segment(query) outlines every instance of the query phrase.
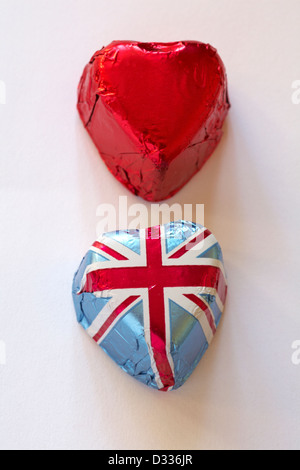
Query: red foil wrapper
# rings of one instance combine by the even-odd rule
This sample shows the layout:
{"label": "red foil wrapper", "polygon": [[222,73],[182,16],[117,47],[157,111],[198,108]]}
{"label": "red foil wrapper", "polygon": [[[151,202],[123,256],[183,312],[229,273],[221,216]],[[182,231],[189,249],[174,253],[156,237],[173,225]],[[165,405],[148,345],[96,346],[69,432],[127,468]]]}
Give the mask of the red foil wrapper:
{"label": "red foil wrapper", "polygon": [[81,119],[109,169],[119,181],[135,194],[149,201],[160,201],[173,196],[198,171],[213,152],[222,137],[222,127],[230,106],[228,98],[225,68],[215,49],[209,45],[193,41],[170,43],[144,43],[125,41],[115,41],[95,54],[85,69],[79,85],[78,96],[78,108]]}

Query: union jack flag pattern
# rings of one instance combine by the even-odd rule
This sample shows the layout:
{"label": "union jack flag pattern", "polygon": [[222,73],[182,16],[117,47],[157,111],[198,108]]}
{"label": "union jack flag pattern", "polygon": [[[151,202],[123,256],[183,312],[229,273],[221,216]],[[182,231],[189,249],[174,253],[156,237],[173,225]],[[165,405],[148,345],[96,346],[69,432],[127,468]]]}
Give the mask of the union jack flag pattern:
{"label": "union jack flag pattern", "polygon": [[78,321],[86,331],[123,370],[143,383],[157,390],[167,391],[179,388],[191,374],[206,351],[214,336],[224,308],[227,290],[227,286],[221,249],[215,237],[203,226],[191,222],[180,221],[143,230],[119,231],[105,234],[90,248],[74,278],[73,295]]}

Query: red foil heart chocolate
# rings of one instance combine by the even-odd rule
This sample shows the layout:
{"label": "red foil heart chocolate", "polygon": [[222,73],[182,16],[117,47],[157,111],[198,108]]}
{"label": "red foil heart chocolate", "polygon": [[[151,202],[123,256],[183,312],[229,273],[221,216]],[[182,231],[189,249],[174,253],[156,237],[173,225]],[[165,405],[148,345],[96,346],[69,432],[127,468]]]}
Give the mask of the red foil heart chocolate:
{"label": "red foil heart chocolate", "polygon": [[95,54],[85,69],[79,85],[78,110],[84,124],[110,171],[131,191],[149,201],[163,200],[172,196],[198,171],[213,152],[222,137],[222,127],[230,106],[227,91],[227,81],[225,68],[215,49],[209,45],[193,41],[170,43],[142,43],[125,41],[112,43]]}

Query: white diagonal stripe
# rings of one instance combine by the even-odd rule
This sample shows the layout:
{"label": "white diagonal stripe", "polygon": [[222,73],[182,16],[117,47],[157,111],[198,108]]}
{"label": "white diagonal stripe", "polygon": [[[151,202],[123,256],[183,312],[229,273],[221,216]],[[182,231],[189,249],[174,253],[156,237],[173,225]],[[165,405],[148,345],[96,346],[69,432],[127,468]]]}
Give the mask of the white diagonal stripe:
{"label": "white diagonal stripe", "polygon": [[138,291],[137,289],[133,290],[125,290],[114,290],[98,292],[93,293],[95,297],[104,299],[111,298],[108,302],[104,307],[99,313],[91,325],[87,330],[87,333],[93,338],[98,333],[100,329],[119,305],[125,301],[129,297],[135,295],[140,297],[133,302],[124,310],[120,316],[118,316],[98,342],[99,345],[111,330],[119,319],[123,317],[126,313],[138,303],[141,299],[142,290]]}
{"label": "white diagonal stripe", "polygon": [[[212,340],[214,335],[205,313],[200,307],[190,300],[184,295],[180,292],[178,292],[176,288],[166,288],[166,293],[170,299],[180,306],[185,310],[196,318],[199,322],[201,326],[207,340],[208,344],[210,344]],[[184,292],[186,294],[192,294],[197,295],[199,289],[197,288],[192,291],[192,287],[191,289],[185,289]]]}
{"label": "white diagonal stripe", "polygon": [[163,258],[169,257],[176,253],[177,251],[187,245],[195,238],[207,230],[205,227],[199,228],[199,230],[195,232],[189,237],[186,240],[182,240],[182,242],[180,245],[176,247],[167,254],[166,251],[166,239],[167,239],[165,230],[165,226],[161,226],[161,232],[162,248]]}

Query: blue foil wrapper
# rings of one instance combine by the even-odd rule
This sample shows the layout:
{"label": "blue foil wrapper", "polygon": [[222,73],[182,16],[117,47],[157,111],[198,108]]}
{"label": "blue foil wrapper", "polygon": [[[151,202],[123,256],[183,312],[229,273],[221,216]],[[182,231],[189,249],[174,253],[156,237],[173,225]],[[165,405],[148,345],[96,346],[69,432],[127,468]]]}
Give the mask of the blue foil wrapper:
{"label": "blue foil wrapper", "polygon": [[191,222],[179,221],[162,226],[141,230],[120,231],[105,234],[94,243],[83,260],[74,278],[73,287],[73,296],[78,322],[102,349],[127,373],[141,382],[157,390],[167,391],[176,389],[183,385],[195,368],[206,351],[216,332],[224,307],[227,291],[227,286],[221,249],[215,237],[203,226]]}

